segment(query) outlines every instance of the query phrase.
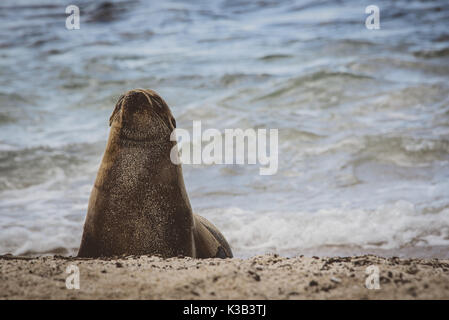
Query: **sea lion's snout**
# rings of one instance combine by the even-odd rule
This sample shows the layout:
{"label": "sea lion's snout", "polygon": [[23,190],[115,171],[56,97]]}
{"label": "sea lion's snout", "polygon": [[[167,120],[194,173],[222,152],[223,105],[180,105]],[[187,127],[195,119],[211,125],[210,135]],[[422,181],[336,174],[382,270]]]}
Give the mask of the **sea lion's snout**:
{"label": "sea lion's snout", "polygon": [[140,109],[151,108],[153,107],[151,99],[148,95],[143,92],[135,90],[131,90],[126,93],[123,97],[122,105],[121,107],[125,110],[135,112],[139,110]]}
{"label": "sea lion's snout", "polygon": [[135,89],[127,92],[119,98],[110,119],[110,125],[116,124],[123,130],[123,135],[129,138],[144,139],[148,139],[155,135],[161,136],[162,131],[169,135],[176,126],[175,121],[168,106],[162,98],[155,92],[151,90]]}

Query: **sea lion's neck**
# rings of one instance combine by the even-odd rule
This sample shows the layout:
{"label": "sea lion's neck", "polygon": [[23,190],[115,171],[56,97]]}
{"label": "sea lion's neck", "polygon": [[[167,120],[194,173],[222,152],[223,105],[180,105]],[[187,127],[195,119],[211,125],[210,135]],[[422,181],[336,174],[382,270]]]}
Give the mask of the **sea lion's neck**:
{"label": "sea lion's neck", "polygon": [[[122,201],[126,198],[133,199],[133,208],[138,209],[151,207],[151,211],[170,211],[174,209],[178,211],[191,211],[190,203],[184,185],[181,166],[173,164],[170,159],[170,152],[175,142],[170,141],[163,143],[159,143],[149,140],[137,141],[130,139],[123,139],[116,130],[111,130],[103,160],[95,184],[98,189],[113,195],[117,200]],[[174,206],[177,208],[168,208]]]}

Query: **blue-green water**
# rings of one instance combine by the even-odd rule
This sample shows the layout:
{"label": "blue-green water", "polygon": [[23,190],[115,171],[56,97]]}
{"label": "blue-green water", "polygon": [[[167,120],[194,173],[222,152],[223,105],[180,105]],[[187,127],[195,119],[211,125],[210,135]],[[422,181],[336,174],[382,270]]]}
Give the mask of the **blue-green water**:
{"label": "blue-green water", "polygon": [[[279,128],[279,170],[275,176],[260,176],[257,166],[211,165],[184,166],[185,181],[193,208],[216,224],[228,239],[236,255],[240,257],[270,252],[292,255],[303,254],[353,254],[370,252],[395,255],[449,257],[449,4],[445,1],[275,1],[207,1],[191,3],[187,1],[77,2],[81,12],[81,30],[65,29],[65,9],[72,1],[7,1],[0,2],[0,254],[10,252],[16,254],[75,253],[79,244],[89,195],[108,135],[108,119],[118,96],[131,88],[150,88],[160,93],[171,107],[179,127],[191,128],[193,120],[201,120],[203,128]],[[380,30],[365,29],[365,7],[372,4],[380,8]]]}

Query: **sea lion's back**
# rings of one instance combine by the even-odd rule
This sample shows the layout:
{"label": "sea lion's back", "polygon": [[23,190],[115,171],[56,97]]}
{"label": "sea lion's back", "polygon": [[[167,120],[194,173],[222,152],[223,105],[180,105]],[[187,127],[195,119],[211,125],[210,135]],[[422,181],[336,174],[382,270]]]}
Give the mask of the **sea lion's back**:
{"label": "sea lion's back", "polygon": [[195,229],[194,233],[195,243],[197,247],[197,256],[200,258],[212,257],[225,258],[232,258],[233,256],[232,251],[228,243],[225,238],[219,230],[209,221],[205,218],[197,214],[193,214],[195,222]]}

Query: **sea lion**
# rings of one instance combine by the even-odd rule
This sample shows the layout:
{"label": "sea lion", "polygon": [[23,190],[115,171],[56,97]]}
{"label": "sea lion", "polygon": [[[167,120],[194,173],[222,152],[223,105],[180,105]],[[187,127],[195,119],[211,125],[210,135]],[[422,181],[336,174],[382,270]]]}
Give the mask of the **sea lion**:
{"label": "sea lion", "polygon": [[158,254],[164,257],[187,256],[198,258],[232,257],[232,252],[228,243],[216,227],[203,217],[193,214],[188,196],[185,189],[181,166],[172,162],[169,155],[176,142],[170,140],[170,135],[176,126],[175,120],[167,104],[155,91],[136,89],[127,92],[120,97],[110,118],[109,124],[111,128],[105,152],[90,197],[81,243],[78,254],[79,257],[92,257],[126,255],[151,255]]}

